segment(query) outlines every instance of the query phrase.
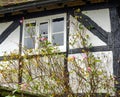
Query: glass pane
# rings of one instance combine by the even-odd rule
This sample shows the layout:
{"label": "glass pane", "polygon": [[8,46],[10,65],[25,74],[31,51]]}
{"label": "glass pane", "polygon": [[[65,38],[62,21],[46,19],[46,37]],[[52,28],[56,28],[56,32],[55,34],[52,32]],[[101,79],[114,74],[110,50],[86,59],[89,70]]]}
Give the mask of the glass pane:
{"label": "glass pane", "polygon": [[35,38],[33,37],[31,38],[24,38],[24,46],[28,49],[36,48],[35,47]]}
{"label": "glass pane", "polygon": [[53,19],[52,21],[52,25],[53,33],[58,32],[64,31],[64,18],[56,18],[58,19]]}
{"label": "glass pane", "polygon": [[36,31],[35,26],[36,28],[36,23],[29,23],[25,25],[25,37],[27,37],[34,36]]}
{"label": "glass pane", "polygon": [[42,35],[48,34],[48,22],[43,22],[45,23],[40,23],[39,30],[39,34]]}
{"label": "glass pane", "polygon": [[57,45],[60,46],[64,44],[64,34],[62,33],[58,34],[53,34],[52,37],[53,38],[52,41],[53,45]]}

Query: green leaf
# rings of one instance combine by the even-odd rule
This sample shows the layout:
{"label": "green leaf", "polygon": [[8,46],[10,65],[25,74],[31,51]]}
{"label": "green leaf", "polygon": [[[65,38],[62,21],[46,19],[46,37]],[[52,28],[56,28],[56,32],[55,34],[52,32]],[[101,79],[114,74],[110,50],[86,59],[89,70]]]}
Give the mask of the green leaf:
{"label": "green leaf", "polygon": [[88,27],[89,30],[94,29],[94,25],[93,27],[92,25]]}
{"label": "green leaf", "polygon": [[102,75],[104,73],[102,71],[98,71],[97,73],[98,75]]}
{"label": "green leaf", "polygon": [[13,94],[18,91],[17,89],[13,91],[12,90],[12,94]]}
{"label": "green leaf", "polygon": [[95,60],[96,64],[98,62],[101,62],[101,60],[97,60],[99,59]]}
{"label": "green leaf", "polygon": [[91,42],[89,45],[89,48],[92,48],[93,47]]}

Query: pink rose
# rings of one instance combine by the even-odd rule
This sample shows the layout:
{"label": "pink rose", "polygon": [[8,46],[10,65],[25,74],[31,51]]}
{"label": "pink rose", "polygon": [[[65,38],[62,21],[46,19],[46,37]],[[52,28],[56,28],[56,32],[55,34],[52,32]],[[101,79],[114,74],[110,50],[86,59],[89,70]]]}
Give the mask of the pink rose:
{"label": "pink rose", "polygon": [[71,57],[75,60],[77,58],[74,56]]}
{"label": "pink rose", "polygon": [[44,41],[48,39],[44,37],[43,37],[39,39],[41,40],[39,41]]}
{"label": "pink rose", "polygon": [[91,72],[92,71],[90,67],[88,67],[87,70],[89,72]]}
{"label": "pink rose", "polygon": [[20,21],[21,25],[23,23],[24,19],[24,17],[22,17],[22,19]]}
{"label": "pink rose", "polygon": [[20,85],[21,89],[22,90],[26,90],[28,86],[28,84],[26,83],[24,83]]}
{"label": "pink rose", "polygon": [[69,58],[68,56],[68,61],[73,61],[77,58],[74,56],[70,56]]}
{"label": "pink rose", "polygon": [[23,20],[20,20],[21,25],[23,22]]}
{"label": "pink rose", "polygon": [[83,59],[87,59],[87,55],[85,54],[81,55],[83,56]]}

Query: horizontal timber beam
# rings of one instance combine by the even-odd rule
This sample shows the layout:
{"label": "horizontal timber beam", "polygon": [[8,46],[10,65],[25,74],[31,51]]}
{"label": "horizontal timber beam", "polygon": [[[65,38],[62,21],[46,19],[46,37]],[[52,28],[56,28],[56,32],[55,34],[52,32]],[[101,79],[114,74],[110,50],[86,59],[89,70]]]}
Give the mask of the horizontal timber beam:
{"label": "horizontal timber beam", "polygon": [[[21,91],[21,90],[17,91],[14,93],[15,97],[17,96],[18,97],[24,96],[24,97],[47,97],[43,95],[40,95],[40,94],[35,94],[36,93],[26,92],[26,91]],[[8,95],[13,94],[13,91],[15,91],[16,90],[8,87],[3,87],[3,86],[0,86],[0,97],[8,97]],[[9,97],[10,97],[10,96]]]}
{"label": "horizontal timber beam", "polygon": [[[92,52],[98,52],[107,51],[111,51],[113,49],[109,48],[109,46],[97,46],[87,49],[88,50]],[[71,49],[69,50],[69,54],[82,53],[83,53],[83,50],[87,48],[77,48],[75,49]]]}
{"label": "horizontal timber beam", "polygon": [[50,4],[62,3],[70,1],[75,1],[73,0],[43,0],[41,1],[33,2],[22,4],[17,5],[15,6],[11,6],[0,8],[0,14],[3,14],[17,11],[26,10],[30,8],[35,7],[44,6]]}
{"label": "horizontal timber beam", "polygon": [[[69,7],[65,8],[67,7],[60,8],[49,10],[40,11],[36,12],[26,13],[28,14],[24,13],[24,10],[23,13],[24,14],[19,14],[11,16],[6,17],[8,16],[4,17],[0,17],[0,22],[5,22],[12,21],[19,18],[24,17],[26,18],[24,19],[27,19],[39,17],[51,15],[62,13],[66,12],[66,8],[71,14],[75,9],[80,8],[82,10],[94,10],[98,9],[109,8],[114,7],[119,5],[116,4],[104,3],[101,3],[97,4],[93,4],[76,6]],[[22,11],[20,12],[22,13]]]}
{"label": "horizontal timber beam", "polygon": [[[96,47],[89,48],[89,51],[94,52],[99,52],[106,51],[110,51],[113,49],[108,47],[110,46],[94,46]],[[5,59],[9,60],[13,60],[11,59],[16,60],[18,60],[20,58],[20,56],[17,55],[11,58],[11,56],[0,56],[0,61],[7,60]],[[68,51],[68,55],[69,54],[82,53],[82,50],[86,48],[77,48],[75,49],[71,49]],[[38,54],[40,55],[31,55],[25,56],[25,58],[29,59],[32,58],[39,57],[43,57],[47,55],[44,55]],[[59,52],[61,53],[56,53],[59,54],[64,54],[67,52]],[[24,58],[24,55],[23,57],[22,55],[21,58]],[[53,54],[48,54],[48,55],[52,55]],[[53,55],[55,55],[54,53]]]}

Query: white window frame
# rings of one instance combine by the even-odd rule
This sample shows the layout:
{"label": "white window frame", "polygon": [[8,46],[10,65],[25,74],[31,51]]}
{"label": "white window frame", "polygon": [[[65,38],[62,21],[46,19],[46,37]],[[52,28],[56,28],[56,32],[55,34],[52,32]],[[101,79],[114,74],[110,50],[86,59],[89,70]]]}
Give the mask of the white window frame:
{"label": "white window frame", "polygon": [[[24,47],[24,41],[25,35],[24,37],[25,30],[25,26],[28,22],[29,23],[35,22],[36,24],[36,28],[35,26],[36,30],[36,34],[35,41],[37,41],[37,39],[39,36],[39,24],[43,22],[48,22],[48,41],[52,42],[52,20],[58,18],[62,18],[63,16],[64,20],[64,32],[63,30],[64,36],[64,41],[62,42],[64,42],[62,46],[57,46],[61,52],[65,52],[66,50],[66,32],[67,34],[66,29],[66,13],[62,13],[62,14],[53,15],[41,17],[37,18],[29,19],[24,20],[23,27],[23,44],[22,42],[23,45],[22,46]],[[38,47],[38,42],[36,42],[35,45],[35,49],[39,48]]]}

